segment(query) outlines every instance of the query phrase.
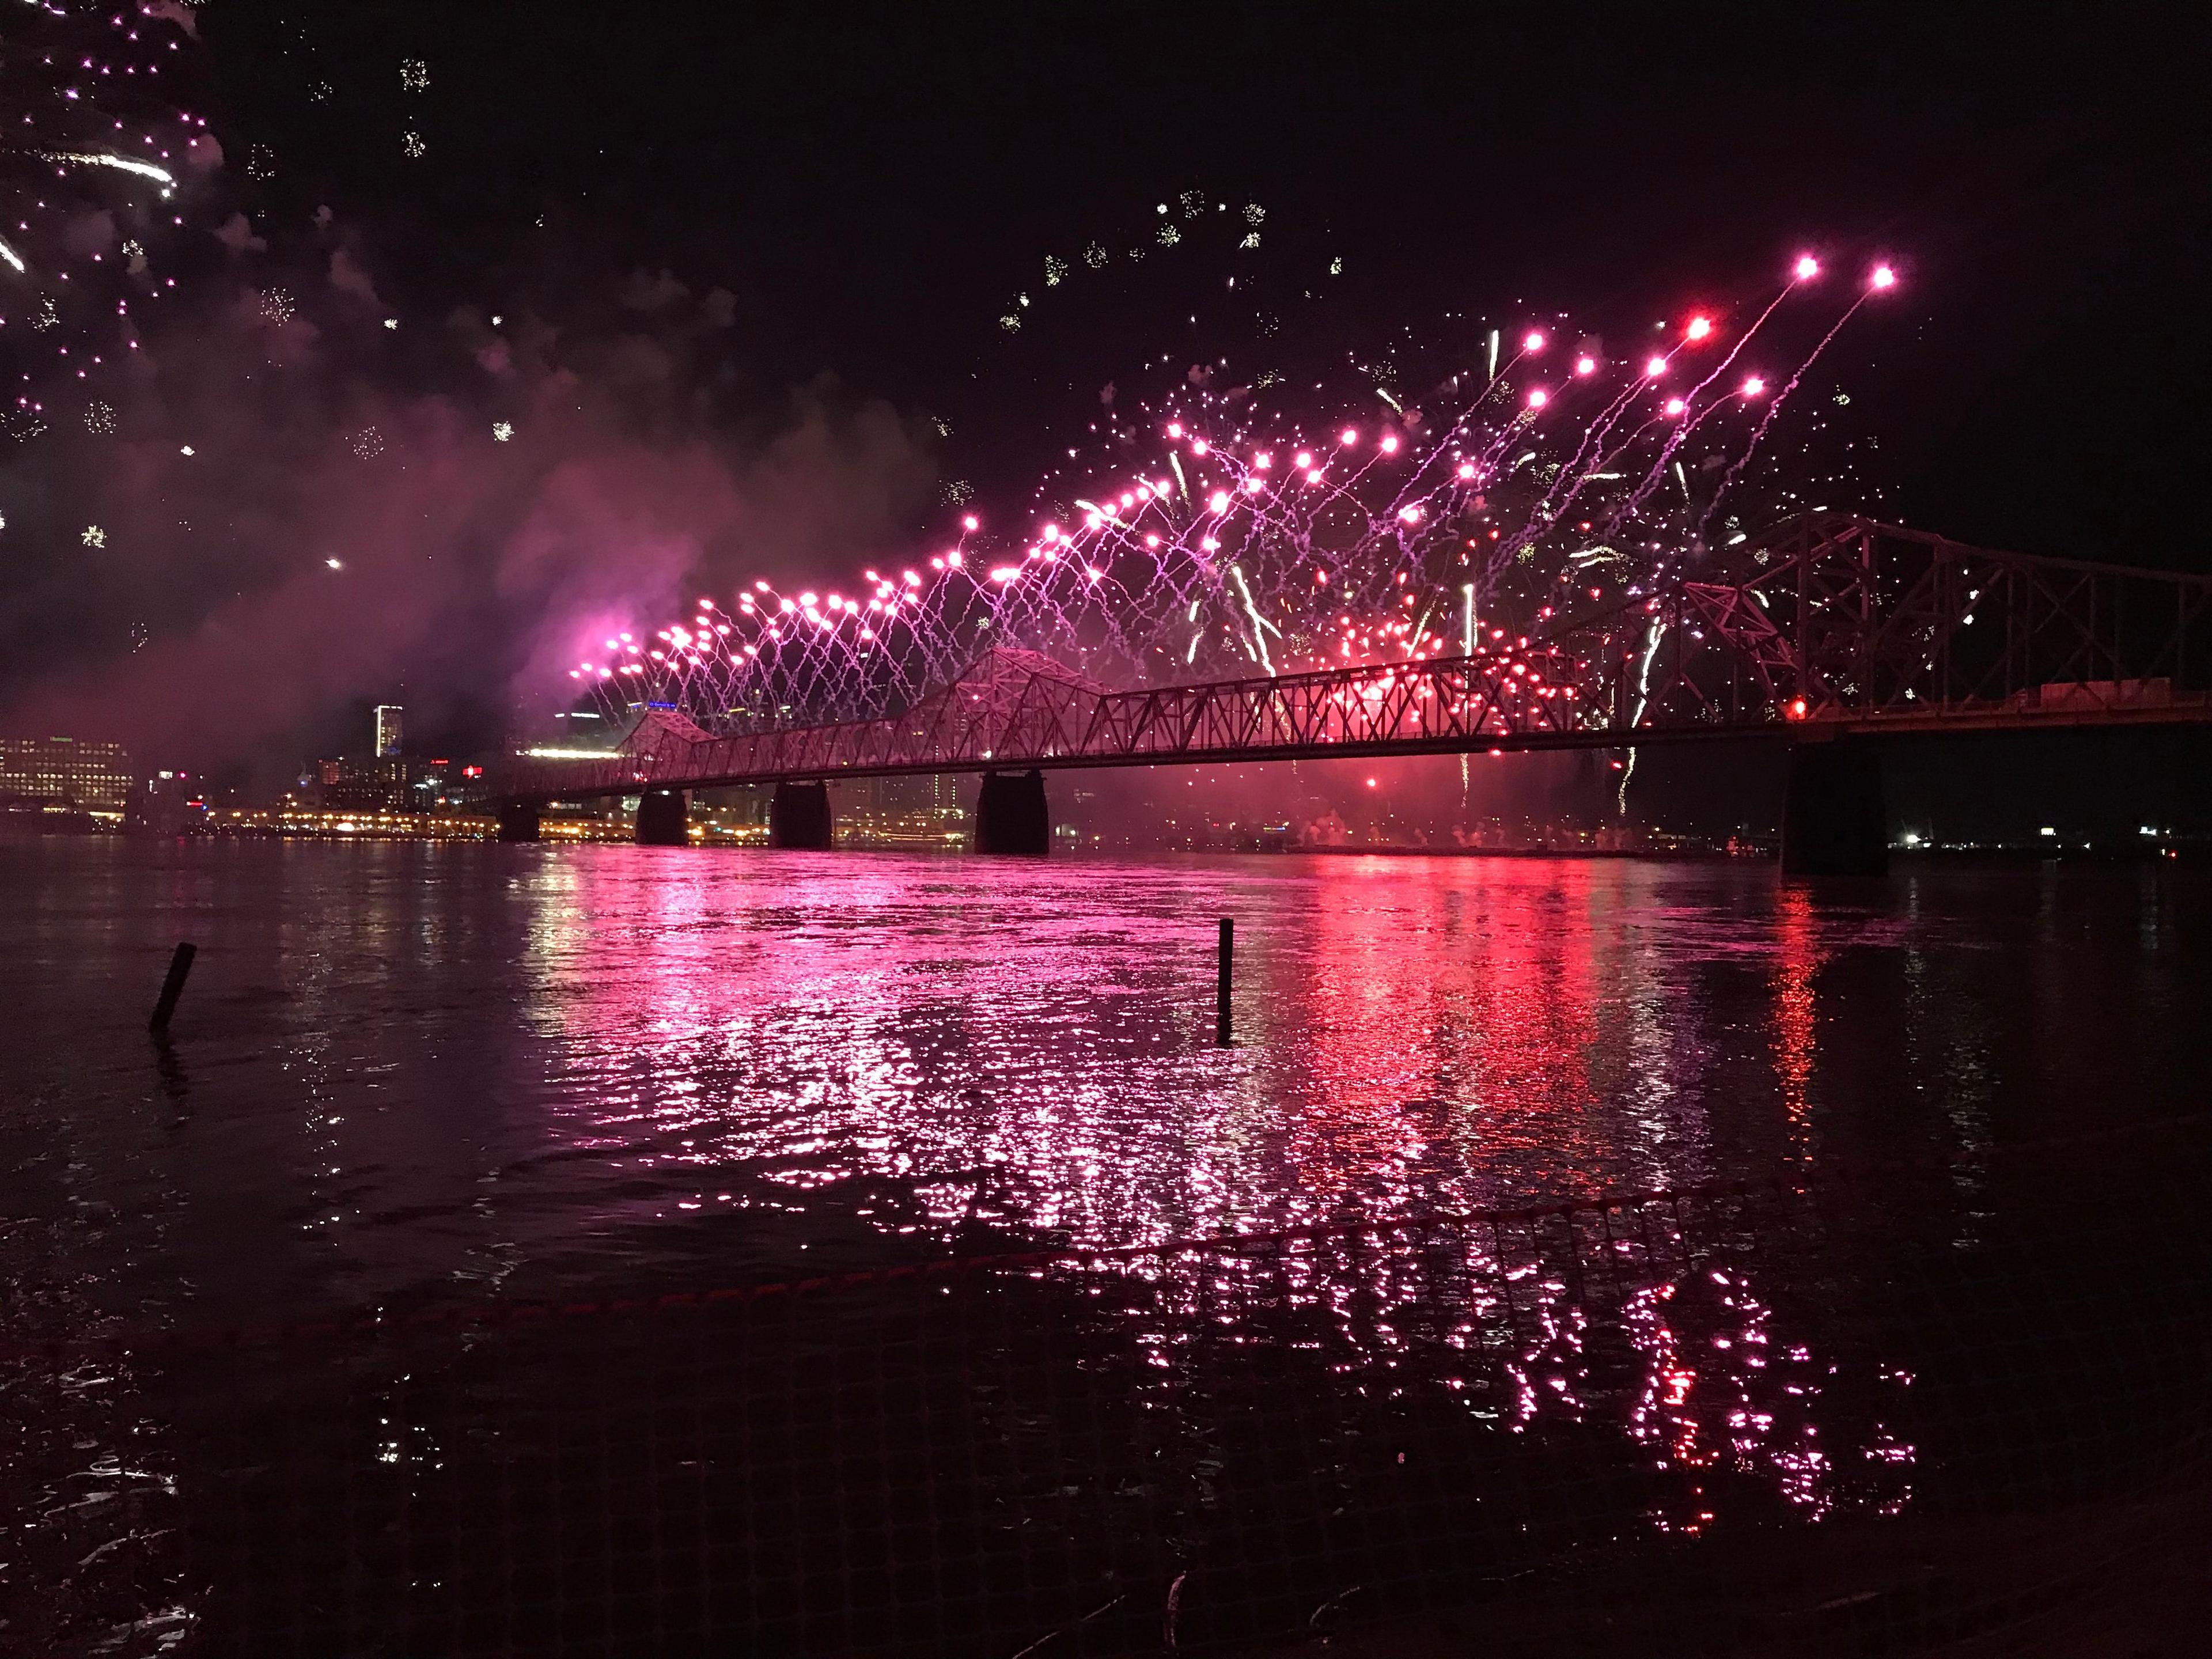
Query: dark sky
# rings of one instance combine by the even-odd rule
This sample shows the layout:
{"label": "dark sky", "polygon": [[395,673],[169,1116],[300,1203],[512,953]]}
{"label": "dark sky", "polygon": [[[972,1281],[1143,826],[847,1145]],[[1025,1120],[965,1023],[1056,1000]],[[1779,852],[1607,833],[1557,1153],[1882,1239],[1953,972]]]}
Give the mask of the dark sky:
{"label": "dark sky", "polygon": [[[994,323],[1052,255],[1144,233],[1151,204],[1188,191],[1266,207],[1269,254],[1341,256],[1332,349],[1458,313],[1652,314],[1768,286],[1799,248],[1896,262],[1905,283],[1831,359],[1881,450],[1858,470],[1884,514],[1996,547],[2212,569],[2204,487],[2212,153],[2203,94],[2205,14],[2190,6],[1498,8],[881,8],[380,3],[310,7],[210,0],[191,70],[226,158],[165,258],[182,295],[106,447],[65,431],[0,459],[13,563],[0,573],[0,702],[45,712],[110,687],[118,716],[191,708],[139,741],[205,763],[339,744],[368,703],[404,693],[422,731],[459,747],[494,740],[535,629],[605,599],[592,533],[669,544],[625,601],[674,600],[691,573],[773,546],[787,573],[842,570],[943,515],[933,481],[959,473],[1001,501],[1027,487],[1106,382],[1189,345],[1172,288],[1044,306],[1017,342]],[[343,451],[372,423],[387,447],[374,480]],[[272,287],[297,301],[300,321],[275,331],[256,310]],[[482,434],[516,410],[523,437],[492,452]],[[666,270],[684,297],[665,310],[640,297]],[[96,559],[77,540],[95,514],[115,533]]]}
{"label": "dark sky", "polygon": [[[425,307],[570,270],[644,265],[729,287],[776,325],[762,372],[794,380],[829,367],[858,388],[933,408],[954,400],[1004,295],[1034,280],[1038,258],[1185,185],[1267,203],[1276,224],[1349,250],[1371,301],[1418,318],[1452,304],[1589,307],[1629,294],[1657,302],[1772,268],[1802,241],[1893,252],[1912,287],[1875,340],[1875,400],[1902,511],[1960,538],[2027,549],[2189,562],[2204,548],[2209,164],[2201,7],[1674,7],[820,8],[384,3],[327,8],[210,7],[207,31],[230,129],[280,157],[274,190],[372,222],[395,290]],[[431,67],[428,93],[408,98],[395,73],[403,57]],[[411,122],[428,142],[422,161],[404,161],[392,135]],[[303,88],[326,77],[336,95],[311,104]]]}

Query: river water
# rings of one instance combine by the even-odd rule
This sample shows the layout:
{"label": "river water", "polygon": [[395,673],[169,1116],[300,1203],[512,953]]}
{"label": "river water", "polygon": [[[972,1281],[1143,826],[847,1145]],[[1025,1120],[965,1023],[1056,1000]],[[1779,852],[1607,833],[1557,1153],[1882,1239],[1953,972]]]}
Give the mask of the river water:
{"label": "river water", "polygon": [[[1838,1281],[1908,1279],[1900,1249],[1937,1261],[2144,1188],[2204,1132],[2159,1127],[2203,1110],[2212,1066],[2212,884],[2187,869],[1907,865],[1884,882],[1798,884],[1764,864],[1583,860],[1278,856],[1073,861],[672,849],[52,839],[0,848],[0,1175],[8,1197],[0,1267],[18,1335],[187,1330],[380,1309],[708,1287],[1043,1244],[1109,1248],[1769,1179],[1822,1192],[1833,1236],[1857,1242],[1814,1274],[1778,1251],[1728,1336],[1865,1373],[1847,1423],[1798,1422],[1804,1445],[1744,1452],[1744,1468],[1813,1518],[1850,1502],[1892,1513],[1911,1502],[1921,1454],[1898,1391],[1931,1358],[1821,1328]],[[199,950],[168,1043],[149,1041],[145,1014],[177,940]],[[1236,921],[1235,1046],[1212,1042],[1216,926]],[[1776,1373],[1734,1384],[1754,1422],[1761,1392],[1805,1394]],[[1536,1411],[1533,1358],[1512,1372]],[[1844,1455],[1881,1478],[1834,1474]]]}

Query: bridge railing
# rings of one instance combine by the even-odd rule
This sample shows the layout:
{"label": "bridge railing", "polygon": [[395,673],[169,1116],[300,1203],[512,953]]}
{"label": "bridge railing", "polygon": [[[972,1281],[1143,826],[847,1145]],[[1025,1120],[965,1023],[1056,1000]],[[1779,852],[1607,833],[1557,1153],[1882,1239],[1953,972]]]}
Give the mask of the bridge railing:
{"label": "bridge railing", "polygon": [[1000,768],[1379,756],[1497,747],[1619,746],[1801,722],[1874,729],[1975,724],[2032,726],[2212,717],[2212,578],[1995,552],[1858,517],[1816,514],[1741,548],[1669,591],[1476,656],[1345,667],[1220,683],[1109,690],[1032,652],[989,651],[959,679],[893,717],[710,734],[672,711],[650,710],[618,751],[602,759],[517,760],[499,783],[502,795],[544,799],[712,784]]}
{"label": "bridge railing", "polygon": [[1668,719],[1724,709],[1733,717],[1904,722],[2118,719],[2202,703],[2212,684],[2212,577],[1994,551],[1847,514],[1810,515],[1735,552],[1727,573],[1685,583],[1674,605],[1675,638],[1658,702]]}

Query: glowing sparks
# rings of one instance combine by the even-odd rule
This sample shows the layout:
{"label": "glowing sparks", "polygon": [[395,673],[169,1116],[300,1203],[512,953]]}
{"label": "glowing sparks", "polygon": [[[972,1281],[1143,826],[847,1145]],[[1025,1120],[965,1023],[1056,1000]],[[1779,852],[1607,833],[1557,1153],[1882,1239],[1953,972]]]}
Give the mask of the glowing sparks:
{"label": "glowing sparks", "polygon": [[[4,61],[15,141],[0,149],[1,267],[17,276],[38,276],[46,292],[0,295],[0,318],[23,320],[42,339],[9,378],[35,386],[43,373],[84,383],[139,345],[134,307],[175,286],[149,282],[149,246],[161,249],[158,230],[183,224],[179,215],[160,210],[180,188],[180,160],[204,142],[205,122],[168,106],[160,98],[162,71],[191,38],[191,15],[181,7],[77,7],[33,0],[11,9]],[[20,407],[0,416],[9,434],[21,441],[45,428]]]}
{"label": "glowing sparks", "polygon": [[80,539],[82,545],[93,549],[104,549],[106,544],[106,533],[101,526],[95,524],[86,526],[81,533]]}
{"label": "glowing sparks", "polygon": [[134,158],[103,153],[61,151],[46,153],[46,159],[65,165],[111,168],[155,180],[167,188],[175,185],[175,177],[166,169],[154,164]]}
{"label": "glowing sparks", "polygon": [[[1695,389],[1672,395],[1653,385],[1671,366],[1668,352],[1604,359],[1589,332],[1571,363],[1577,397],[1516,380],[1538,330],[1516,336],[1522,354],[1492,384],[1482,347],[1427,379],[1407,362],[1353,365],[1360,379],[1300,408],[1288,393],[1254,399],[1255,374],[1214,383],[1212,366],[1163,356],[1156,393],[1124,383],[1088,441],[1070,446],[1015,527],[987,534],[975,513],[905,574],[867,571],[855,599],[811,592],[787,598],[758,579],[725,611],[706,601],[682,628],[593,637],[574,673],[608,719],[629,719],[648,702],[675,707],[710,732],[858,719],[918,705],[959,678],[984,650],[1039,651],[1085,681],[1124,685],[1476,656],[1500,682],[1488,696],[1509,711],[1555,709],[1566,728],[1613,719],[1638,664],[1674,626],[1668,599],[1721,548],[1743,540],[1741,513],[1757,511],[1753,529],[1799,507],[1780,472],[1769,501],[1710,522],[1790,392],[1737,368],[1741,399],[1707,392],[1753,340],[1769,362],[1790,318],[1769,328],[1770,304]],[[1694,316],[1662,337],[1704,340],[1719,330]],[[1358,416],[1379,395],[1392,413],[1371,429]],[[1680,451],[1694,424],[1700,451]]]}

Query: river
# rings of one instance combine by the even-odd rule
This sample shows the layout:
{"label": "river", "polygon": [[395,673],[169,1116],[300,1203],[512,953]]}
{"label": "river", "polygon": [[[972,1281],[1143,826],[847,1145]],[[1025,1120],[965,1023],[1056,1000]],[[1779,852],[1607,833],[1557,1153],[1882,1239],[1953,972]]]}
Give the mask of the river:
{"label": "river", "polygon": [[[1773,1182],[1822,1197],[1823,1253],[1738,1251],[1735,1335],[1853,1383],[1849,1403],[1736,1438],[1745,1481],[1805,1516],[1907,1509],[1929,1474],[1905,1386],[1942,1357],[1844,1317],[1937,1263],[2057,1230],[2094,1194],[2137,1194],[2203,1146],[2204,1079],[2212,1075],[2212,884],[2193,870],[1905,863],[1886,881],[1802,884],[1748,862],[1333,856],[1029,861],[852,853],[60,838],[0,845],[0,1164],[9,1194],[0,1263],[19,1336],[135,1335],[395,1310],[695,1290],[1037,1247],[1104,1249],[1491,1212],[1559,1200]],[[199,954],[166,1044],[144,1030],[170,950],[189,939]],[[1213,1043],[1216,924],[1237,923],[1233,1047]],[[1732,1382],[1750,1420],[1806,1392],[1777,1370]],[[1377,1321],[1343,1313],[1353,1366],[1386,1363]],[[1695,1533],[1702,1500],[1644,1506],[1644,1520]],[[1625,1383],[1617,1431],[1633,1443],[1651,1412]],[[84,1406],[80,1449],[123,1430]],[[1540,1364],[1512,1365],[1534,1416]]]}

